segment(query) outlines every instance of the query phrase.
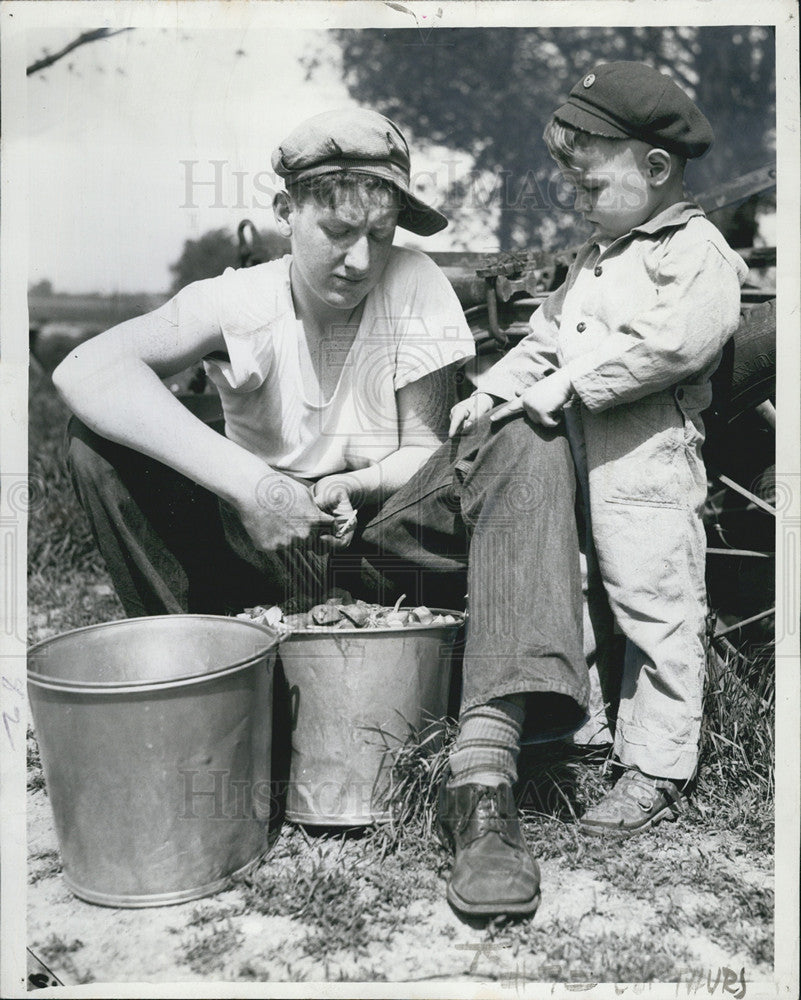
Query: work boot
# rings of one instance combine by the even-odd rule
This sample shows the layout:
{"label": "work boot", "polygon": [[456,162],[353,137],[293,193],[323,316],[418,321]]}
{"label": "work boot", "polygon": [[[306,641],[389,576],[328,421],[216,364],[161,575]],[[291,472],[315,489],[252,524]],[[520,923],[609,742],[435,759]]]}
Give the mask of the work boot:
{"label": "work boot", "polygon": [[679,786],[672,780],[649,777],[634,767],[623,773],[614,786],[599,803],[585,812],[579,822],[581,829],[588,834],[615,837],[625,837],[634,835],[655,825],[663,819],[674,820],[687,809],[685,795]]}
{"label": "work boot", "polygon": [[467,915],[478,916],[533,914],[536,910],[540,899],[540,875],[538,866],[527,846],[520,825],[511,787],[507,782],[496,787],[468,783],[451,789],[444,780],[440,790],[438,821],[440,840],[454,851],[455,859],[447,891],[447,899],[455,909]]}

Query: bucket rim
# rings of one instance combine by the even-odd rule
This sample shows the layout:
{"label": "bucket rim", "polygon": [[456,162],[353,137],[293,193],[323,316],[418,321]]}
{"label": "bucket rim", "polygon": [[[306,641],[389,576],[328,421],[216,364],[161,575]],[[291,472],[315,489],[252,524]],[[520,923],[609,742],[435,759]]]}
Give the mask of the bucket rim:
{"label": "bucket rim", "polygon": [[172,906],[192,901],[220,893],[231,886],[236,879],[250,873],[269,856],[270,848],[266,847],[242,866],[229,874],[202,885],[160,893],[140,894],[110,894],[79,885],[65,871],[63,877],[68,889],[78,898],[98,906],[129,909],[140,909]]}
{"label": "bucket rim", "polygon": [[[407,625],[400,627],[392,627],[388,626],[367,628],[354,626],[346,628],[339,628],[335,626],[317,626],[310,628],[291,631],[283,642],[288,642],[294,639],[319,638],[330,635],[337,636],[374,636],[384,638],[390,635],[404,635],[413,634],[420,631],[432,631],[440,629],[459,629],[467,623],[467,613],[463,611],[457,611],[453,609],[429,608],[432,614],[450,615],[455,616],[458,620],[452,623],[435,623]],[[412,606],[404,606],[399,610],[413,610]]]}
{"label": "bucket rim", "polygon": [[[27,649],[27,684],[39,688],[77,693],[113,694],[136,693],[163,690],[187,686],[203,681],[215,680],[251,667],[277,647],[282,638],[268,626],[260,623],[223,615],[180,613],[113,620],[79,627],[39,641]],[[256,653],[215,670],[183,675],[163,681],[69,681],[32,670],[30,664],[31,656],[60,639],[138,622],[151,622],[177,619],[208,620],[215,622],[225,621],[253,627],[270,641]]]}

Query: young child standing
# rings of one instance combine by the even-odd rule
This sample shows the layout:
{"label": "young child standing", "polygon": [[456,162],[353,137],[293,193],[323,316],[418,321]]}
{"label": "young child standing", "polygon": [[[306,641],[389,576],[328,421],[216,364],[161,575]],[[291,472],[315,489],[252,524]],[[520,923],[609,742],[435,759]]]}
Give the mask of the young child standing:
{"label": "young child standing", "polygon": [[480,379],[475,395],[452,410],[451,431],[468,427],[500,399],[509,401],[492,412],[492,421],[521,410],[542,425],[555,427],[562,413],[585,499],[594,555],[610,606],[627,643],[614,746],[623,774],[601,802],[582,816],[582,828],[593,834],[632,835],[681,810],[686,785],[697,765],[705,658],[705,536],[701,518],[707,480],[701,454],[704,432],[701,412],[711,403],[710,377],[719,363],[722,347],[738,325],[740,290],[747,266],[682,190],[685,161],[703,155],[714,138],[709,122],[680,87],[648,65],[618,61],[599,66],[580,80],[547,126],[544,138],[551,154],[576,191],[575,207],[595,229],[579,251],[564,284],[532,315],[530,335]]}

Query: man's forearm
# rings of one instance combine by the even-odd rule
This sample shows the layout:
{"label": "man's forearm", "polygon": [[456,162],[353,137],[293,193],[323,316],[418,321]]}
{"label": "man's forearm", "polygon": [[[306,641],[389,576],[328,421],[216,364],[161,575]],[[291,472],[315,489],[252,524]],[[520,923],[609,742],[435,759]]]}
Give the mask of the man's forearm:
{"label": "man's forearm", "polygon": [[54,383],[68,407],[95,432],[119,444],[132,448],[166,465],[211,491],[235,506],[256,502],[259,484],[272,474],[278,476],[262,460],[208,427],[185,408],[145,363],[127,358],[124,363],[102,366],[82,363],[68,359],[54,372]]}
{"label": "man's forearm", "polygon": [[348,489],[353,505],[358,506],[365,503],[380,503],[406,484],[431,456],[436,449],[432,447],[409,445],[400,448],[380,461],[365,468],[342,474],[342,479]]}

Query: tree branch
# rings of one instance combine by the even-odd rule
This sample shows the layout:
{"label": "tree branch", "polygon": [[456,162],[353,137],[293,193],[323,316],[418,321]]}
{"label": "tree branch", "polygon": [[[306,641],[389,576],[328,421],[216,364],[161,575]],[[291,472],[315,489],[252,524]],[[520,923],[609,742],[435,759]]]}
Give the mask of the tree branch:
{"label": "tree branch", "polygon": [[126,31],[133,30],[132,26],[116,30],[112,30],[108,28],[102,28],[84,32],[60,51],[46,56],[27,67],[26,75],[29,76],[46,68],[58,61],[76,48],[94,41],[101,40]]}

